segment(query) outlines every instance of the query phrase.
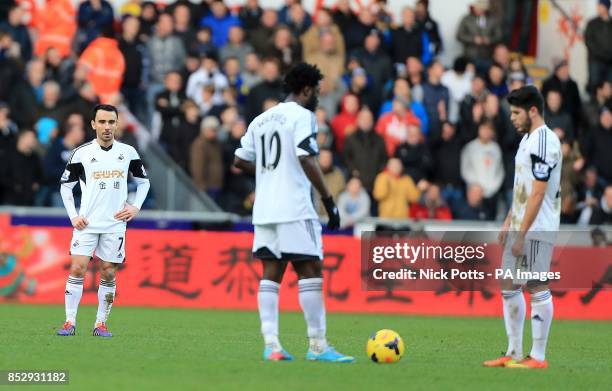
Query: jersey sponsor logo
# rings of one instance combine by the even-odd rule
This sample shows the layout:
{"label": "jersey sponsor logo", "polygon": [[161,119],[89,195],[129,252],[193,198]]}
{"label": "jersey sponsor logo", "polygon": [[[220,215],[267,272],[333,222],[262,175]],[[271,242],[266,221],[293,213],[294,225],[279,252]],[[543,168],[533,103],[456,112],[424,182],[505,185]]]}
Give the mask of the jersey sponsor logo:
{"label": "jersey sponsor logo", "polygon": [[92,174],[92,178],[95,179],[101,179],[120,178],[124,178],[124,171],[120,170],[105,170],[101,171],[94,171]]}

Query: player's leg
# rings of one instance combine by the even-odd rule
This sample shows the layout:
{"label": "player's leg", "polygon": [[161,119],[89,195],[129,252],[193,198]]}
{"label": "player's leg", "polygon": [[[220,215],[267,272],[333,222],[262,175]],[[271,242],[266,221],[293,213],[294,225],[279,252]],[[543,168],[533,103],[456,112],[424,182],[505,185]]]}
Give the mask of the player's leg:
{"label": "player's leg", "polygon": [[99,243],[96,249],[96,254],[100,259],[99,269],[100,277],[98,292],[98,308],[93,332],[93,336],[110,337],[113,335],[108,331],[106,324],[115,299],[116,291],[116,272],[119,266],[125,260],[125,233],[110,233],[108,234],[100,234],[100,238]]}
{"label": "player's leg", "polygon": [[[501,289],[503,309],[504,324],[508,341],[508,347],[501,357],[491,360],[486,361],[482,364],[489,367],[496,367],[503,366],[512,360],[518,360],[522,359],[523,355],[522,343],[524,324],[526,313],[526,304],[521,284],[517,284],[513,279],[503,279],[501,282]],[[517,258],[512,255],[511,250],[513,237],[509,237],[506,243],[502,257],[502,269],[511,271],[513,276],[515,274]]]}
{"label": "player's leg", "polygon": [[71,265],[65,289],[65,308],[66,320],[63,327],[56,333],[61,336],[68,336],[75,335],[78,307],[82,296],[84,279],[87,269],[87,267],[96,246],[98,238],[96,234],[86,234],[75,230],[70,244]]}
{"label": "player's leg", "polygon": [[258,306],[261,324],[261,330],[264,340],[264,349],[263,356],[264,360],[276,361],[285,360],[291,360],[294,358],[282,348],[279,338],[279,289],[287,264],[280,260],[280,252],[278,249],[278,242],[276,233],[276,229],[274,225],[256,225],[255,229],[253,249],[254,257],[261,259],[263,272],[258,291]]}
{"label": "player's leg", "polygon": [[[509,367],[520,368],[546,368],[548,365],[545,359],[545,353],[550,327],[552,323],[554,312],[552,296],[547,281],[532,280],[527,282],[527,287],[531,297],[532,348],[529,356],[514,365],[509,365]],[[535,240],[529,240],[529,252],[526,252],[528,261],[527,271],[541,273],[546,273],[550,270],[550,266],[553,250],[553,244]]]}
{"label": "player's leg", "polygon": [[294,269],[298,276],[299,300],[307,326],[307,330],[309,341],[309,347],[307,355],[308,360],[335,362],[353,362],[354,358],[337,352],[333,347],[329,346],[326,337],[326,315],[323,291],[322,264],[323,255],[322,251],[321,226],[317,220],[305,220],[284,224],[278,229],[283,257],[291,259]]}

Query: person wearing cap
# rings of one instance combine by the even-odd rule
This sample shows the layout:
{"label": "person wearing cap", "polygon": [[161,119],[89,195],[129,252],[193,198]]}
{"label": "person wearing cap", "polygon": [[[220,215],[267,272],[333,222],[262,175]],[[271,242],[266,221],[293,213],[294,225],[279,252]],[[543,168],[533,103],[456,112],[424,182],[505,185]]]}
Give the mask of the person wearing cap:
{"label": "person wearing cap", "polygon": [[219,194],[223,186],[224,170],[222,154],[223,154],[222,147],[217,138],[217,132],[220,124],[218,119],[213,116],[207,116],[202,120],[200,128],[200,134],[191,145],[190,150],[190,168],[191,176],[196,187],[201,190],[207,192],[210,196],[214,197]]}
{"label": "person wearing cap", "polygon": [[594,87],[604,80],[612,81],[612,20],[610,16],[610,12],[611,0],[599,0],[597,7],[597,16],[589,21],[585,30],[584,39],[588,52],[589,74],[589,80],[588,84],[591,95],[595,92]]}
{"label": "person wearing cap", "polygon": [[494,46],[502,40],[503,33],[500,22],[494,17],[488,14],[489,4],[489,0],[476,0],[471,5],[471,12],[461,20],[457,33],[457,38],[464,46],[464,56],[475,63],[478,70],[482,71],[491,57]]}

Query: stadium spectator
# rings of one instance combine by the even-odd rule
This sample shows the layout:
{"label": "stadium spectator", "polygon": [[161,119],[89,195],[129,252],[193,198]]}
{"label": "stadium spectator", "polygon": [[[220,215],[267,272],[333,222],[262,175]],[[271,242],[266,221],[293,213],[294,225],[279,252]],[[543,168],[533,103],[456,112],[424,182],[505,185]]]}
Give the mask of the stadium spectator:
{"label": "stadium spectator", "polygon": [[506,75],[501,65],[494,63],[489,67],[487,75],[488,75],[488,85],[487,87],[489,91],[499,97],[500,99],[505,97],[508,94],[509,90],[506,80]]}
{"label": "stadium spectator", "polygon": [[374,186],[373,197],[378,203],[379,218],[401,219],[405,219],[409,217],[409,204],[418,202],[420,195],[420,190],[416,187],[412,178],[403,174],[403,168],[401,160],[396,158],[391,158],[387,163],[386,170],[377,175]]}
{"label": "stadium spectator", "polygon": [[583,126],[581,134],[586,135],[590,129],[597,127],[599,123],[599,114],[606,105],[612,106],[612,82],[606,81],[601,81],[595,88],[594,97],[588,102],[583,105],[583,122],[581,122]]}
{"label": "stadium spectator", "polygon": [[407,103],[398,98],[393,100],[391,111],[382,115],[379,119],[376,125],[376,132],[381,135],[385,141],[386,148],[388,156],[394,156],[397,146],[405,141],[408,136],[408,131],[410,126],[420,126],[420,121],[411,111],[407,106]]}
{"label": "stadium spectator", "polygon": [[219,201],[224,210],[242,215],[249,214],[251,206],[247,207],[248,203],[252,205],[252,201],[249,201],[251,195],[255,189],[255,182],[253,177],[243,172],[239,169],[233,166],[234,152],[240,145],[240,140],[246,131],[246,124],[241,118],[232,125],[229,136],[222,145],[225,173],[223,196]]}
{"label": "stadium spectator", "polygon": [[496,141],[494,141],[495,134],[494,125],[491,121],[485,120],[478,126],[478,138],[466,144],[461,153],[461,175],[465,183],[469,185],[474,184],[478,184],[483,190],[483,196],[485,199],[485,206],[490,216],[496,216],[497,195],[504,181],[504,168],[501,149]]}
{"label": "stadium spectator", "polygon": [[139,17],[142,12],[142,0],[127,0],[120,6],[119,11],[120,19],[124,20],[123,19],[128,16]]}
{"label": "stadium spectator", "polygon": [[362,46],[353,50],[350,55],[358,60],[371,78],[373,93],[377,96],[382,96],[385,83],[392,79],[393,66],[391,58],[381,46],[383,37],[381,32],[373,29],[369,33],[365,38]]}
{"label": "stadium spectator", "polygon": [[73,78],[76,66],[74,58],[70,57],[62,58],[55,48],[49,48],[42,59],[45,61],[45,80],[53,80],[60,84],[63,99],[67,98],[64,92],[69,90],[73,81]]}
{"label": "stadium spectator", "polygon": [[491,57],[493,49],[497,43],[501,42],[503,33],[500,22],[493,16],[489,14],[489,0],[475,0],[471,5],[470,11],[461,21],[457,33],[457,38],[464,46],[464,54],[470,61],[474,62],[478,71],[486,69]]}
{"label": "stadium spectator", "polygon": [[320,35],[324,32],[329,32],[334,36],[334,40],[336,44],[337,50],[341,58],[345,59],[346,53],[344,39],[337,25],[334,24],[330,11],[324,8],[318,10],[314,24],[303,34],[301,38],[303,53],[303,58],[307,59],[312,54],[318,51],[319,41]]}
{"label": "stadium spectator", "polygon": [[205,54],[202,59],[200,68],[189,77],[186,88],[186,95],[200,106],[202,111],[204,111],[203,104],[202,90],[204,87],[209,85],[214,87],[213,104],[220,104],[223,102],[222,91],[229,86],[227,78],[219,68],[217,55],[213,51]]}
{"label": "stadium spectator", "polygon": [[364,189],[359,178],[353,177],[348,182],[346,188],[338,197],[337,205],[341,219],[341,228],[353,227],[357,223],[370,216],[371,200],[367,193]]}
{"label": "stadium spectator", "polygon": [[62,57],[66,57],[71,54],[72,44],[77,28],[76,12],[72,0],[48,0],[41,8],[37,10],[36,25],[36,29],[38,33],[38,38],[35,44],[34,51],[36,56],[43,56],[46,51],[51,47],[56,48]]}
{"label": "stadium spectator", "polygon": [[461,176],[460,167],[461,151],[464,143],[457,133],[455,125],[449,122],[444,122],[440,133],[431,134],[428,140],[430,147],[432,158],[431,180],[440,186],[442,196],[446,201],[454,212],[459,203],[463,197],[463,181]]}
{"label": "stadium spectator", "polygon": [[[334,165],[333,158],[333,154],[331,150],[321,150],[318,157],[319,165],[323,174],[323,178],[325,185],[326,185],[330,195],[336,200],[340,194],[346,188],[346,181],[340,169]],[[319,215],[323,217],[326,216],[326,211],[324,206],[322,203],[318,203],[317,211]],[[320,194],[317,193],[316,201],[320,199]]]}
{"label": "stadium spectator", "polygon": [[10,96],[9,104],[13,118],[20,128],[31,128],[37,120],[36,114],[38,110],[39,104],[42,100],[43,90],[42,86],[45,74],[45,65],[42,59],[33,58],[26,66],[26,79],[17,82]]}
{"label": "stadium spectator", "polygon": [[248,124],[258,115],[262,112],[263,104],[267,99],[271,98],[277,101],[280,101],[283,94],[282,84],[280,79],[279,66],[278,62],[274,59],[268,58],[262,62],[262,74],[263,80],[252,88],[247,98],[245,111]]}
{"label": "stadium spectator", "polygon": [[[233,90],[233,95],[235,94],[237,99],[243,102],[245,97],[241,95],[243,82],[241,74],[241,70],[240,61],[237,57],[229,57],[224,60],[223,65],[223,73],[227,80],[228,86],[222,90],[222,95],[228,88]],[[225,100],[225,105],[230,103]]]}
{"label": "stadium spectator", "polygon": [[255,28],[248,32],[248,39],[257,54],[265,53],[269,46],[273,35],[278,23],[278,16],[276,11],[272,9],[267,9],[263,11],[259,25]]}
{"label": "stadium spectator", "polygon": [[317,123],[317,133],[316,138],[319,149],[332,149],[334,140],[330,125],[328,120],[328,116],[325,108],[320,105],[315,111],[315,116]]}
{"label": "stadium spectator", "polygon": [[[99,101],[90,83],[86,81],[77,83],[75,96],[70,98],[67,108],[67,112],[77,112],[84,118],[87,120],[91,119],[91,110]],[[87,127],[88,131],[88,139],[95,137],[90,127]]]}
{"label": "stadium spectator", "polygon": [[202,26],[197,30],[196,35],[196,41],[194,44],[194,49],[192,52],[193,54],[197,54],[201,57],[211,53],[213,54],[216,53],[218,48],[213,44],[212,39],[212,32],[209,26]]}
{"label": "stadium spectator", "polygon": [[179,38],[173,35],[173,18],[168,14],[164,13],[159,16],[157,21],[154,35],[148,40],[147,45],[149,51],[151,68],[150,77],[150,82],[147,89],[147,93],[150,110],[152,113],[154,105],[154,99],[157,94],[164,89],[163,85],[165,76],[168,72],[181,69],[184,63],[186,52],[182,42]]}
{"label": "stadium spectator", "polygon": [[595,206],[589,224],[612,224],[612,185],[608,185],[605,189],[602,197],[599,203]]}
{"label": "stadium spectator", "polygon": [[579,156],[578,151],[574,150],[569,142],[563,141],[561,145],[563,158],[562,160],[561,181],[561,223],[575,223],[576,218],[575,214],[576,210],[576,187],[579,182],[579,178],[578,174],[584,163],[584,160]]}
{"label": "stadium spectator", "polygon": [[481,186],[475,183],[468,185],[466,193],[466,201],[460,204],[454,218],[461,220],[465,220],[488,221],[493,220],[494,216],[490,215],[490,211],[484,206],[483,190]]}
{"label": "stadium spectator", "polygon": [[567,140],[571,142],[574,140],[574,128],[571,117],[568,112],[562,111],[563,104],[565,97],[557,90],[551,89],[545,96],[546,100],[545,111],[546,124],[555,132],[561,141]]}
{"label": "stadium spectator", "polygon": [[441,195],[440,187],[435,184],[430,184],[427,188],[423,194],[422,192],[421,200],[417,203],[410,205],[410,214],[412,218],[419,219],[445,220],[448,221],[452,220],[452,216],[451,209],[446,205],[445,201]]}
{"label": "stadium spectator", "polygon": [[319,45],[317,50],[311,52],[304,60],[309,63],[315,65],[319,68],[326,79],[326,83],[333,85],[336,85],[337,82],[341,77],[345,69],[344,58],[339,50],[336,38],[331,32],[323,32],[319,37]]}
{"label": "stadium spectator", "polygon": [[62,134],[55,138],[47,151],[43,161],[43,179],[42,184],[46,194],[38,195],[39,202],[44,206],[62,207],[63,205],[58,184],[65,168],[69,161],[72,154],[72,150],[83,143],[86,135],[83,117],[77,113],[72,113],[67,117]]}
{"label": "stadium spectator", "polygon": [[298,37],[305,33],[312,24],[312,20],[309,14],[305,10],[302,4],[298,1],[291,5],[288,12],[288,19],[285,23],[295,37]]}
{"label": "stadium spectator", "polygon": [[186,98],[183,92],[183,83],[181,75],[177,72],[167,72],[165,79],[165,89],[156,95],[155,104],[155,108],[161,118],[161,132],[159,141],[164,148],[169,152],[173,150],[176,143],[176,130],[179,125],[181,116],[181,108]]}
{"label": "stadium spectator", "polygon": [[196,44],[197,40],[196,35],[196,31],[192,23],[191,7],[185,3],[178,2],[172,10],[172,14],[174,21],[174,34],[182,40],[184,48],[188,52],[192,52],[196,50]]}
{"label": "stadium spectator", "polygon": [[63,122],[65,114],[65,109],[60,104],[60,85],[53,80],[44,82],[42,86],[43,92],[42,101],[38,108],[38,112],[36,114],[38,122],[43,118],[50,118],[59,123]]}
{"label": "stadium spectator", "polygon": [[212,32],[212,42],[218,49],[227,43],[229,30],[233,26],[240,25],[240,20],[231,14],[222,0],[214,0],[211,5],[211,13],[203,18],[200,23],[201,26],[206,26],[210,28]]}
{"label": "stadium spectator", "polygon": [[465,58],[459,57],[454,61],[452,70],[445,71],[440,81],[449,91],[449,109],[448,120],[453,123],[457,123],[459,119],[459,106],[466,96],[470,93],[472,88],[471,81],[474,73],[467,70],[468,64]]}
{"label": "stadium spectator", "polygon": [[441,127],[442,122],[448,120],[448,113],[450,98],[449,89],[441,84],[441,79],[444,73],[444,68],[442,64],[435,59],[428,67],[427,82],[423,84],[423,100],[422,102],[426,109],[429,122],[429,129],[432,131],[439,131]]}
{"label": "stadium spectator", "polygon": [[87,79],[91,84],[96,94],[102,103],[110,102],[112,95],[119,94],[126,66],[124,58],[119,48],[118,42],[114,38],[99,37],[89,44],[78,59],[77,67],[83,67]]}
{"label": "stadium spectator", "polygon": [[594,93],[595,86],[599,85],[599,83],[605,80],[612,82],[612,45],[609,44],[612,40],[612,19],[610,16],[610,0],[599,0],[597,7],[597,16],[588,22],[584,35],[584,39],[588,52],[589,81],[588,83],[591,93]]}
{"label": "stadium spectator", "polygon": [[246,0],[245,5],[242,6],[239,12],[239,17],[241,24],[244,28],[246,30],[247,34],[254,30],[260,26],[260,20],[264,12],[260,6],[258,0]]}
{"label": "stadium spectator", "polygon": [[198,105],[193,100],[187,99],[181,104],[181,114],[179,124],[175,131],[174,143],[172,143],[169,151],[170,155],[176,163],[188,173],[189,173],[190,152],[190,147],[200,133],[200,127],[201,119]]}
{"label": "stadium spectator", "polygon": [[77,43],[80,53],[92,42],[97,38],[103,35],[108,37],[113,35],[114,11],[112,5],[106,0],[85,0],[80,4],[77,15],[78,25],[78,30]]}
{"label": "stadium spectator", "polygon": [[143,1],[141,7],[141,11],[139,15],[140,21],[141,22],[140,26],[139,37],[143,42],[147,42],[150,37],[153,36],[153,32],[158,21],[159,13],[156,4],[152,1]]}
{"label": "stadium spectator", "polygon": [[440,54],[443,49],[443,45],[437,22],[432,18],[429,12],[429,0],[417,0],[414,12],[418,27],[420,29],[427,35],[427,39],[429,48],[424,48],[429,51],[432,58]]}
{"label": "stadium spectator", "polygon": [[7,103],[0,101],[0,160],[2,160],[4,155],[11,149],[13,149],[16,138],[18,130],[19,130],[16,124],[11,120],[10,115],[10,109]]}
{"label": "stadium spectator", "polygon": [[357,96],[351,94],[347,94],[342,99],[340,112],[332,119],[330,123],[335,142],[336,151],[342,154],[345,139],[356,130],[357,124],[357,117],[360,106]]}
{"label": "stadium spectator", "polygon": [[265,53],[269,57],[275,58],[280,65],[280,72],[284,74],[302,59],[302,50],[299,41],[292,34],[290,30],[287,26],[279,26],[275,31],[272,40],[272,42]]}
{"label": "stadium spectator", "polygon": [[359,177],[364,187],[369,194],[372,194],[376,176],[384,169],[387,161],[387,153],[384,140],[380,135],[375,132],[373,128],[374,122],[372,113],[366,106],[359,111],[357,118],[357,130],[347,137],[345,141],[343,158],[350,176]]}
{"label": "stadium spectator", "polygon": [[324,108],[329,118],[333,117],[337,114],[342,97],[347,93],[347,87],[343,79],[337,79],[334,85],[325,75],[323,80],[321,80],[320,84],[319,107]]}
{"label": "stadium spectator", "polygon": [[20,5],[13,5],[9,8],[7,20],[0,22],[0,29],[10,34],[14,43],[18,45],[19,52],[19,56],[24,62],[28,62],[32,56],[32,44],[28,30],[24,22],[24,8]]}
{"label": "stadium spectator", "polygon": [[568,63],[565,59],[555,64],[553,74],[543,82],[541,94],[546,97],[550,90],[556,90],[560,92],[562,99],[562,104],[559,111],[569,114],[571,119],[573,133],[575,134],[580,124],[582,103],[577,83],[570,77]]}
{"label": "stadium spectator", "polygon": [[235,57],[239,59],[241,69],[245,69],[246,65],[246,58],[248,54],[253,52],[253,47],[249,43],[244,41],[244,29],[240,26],[232,26],[229,31],[228,36],[228,42],[220,49],[219,53],[220,61],[223,62],[230,57]]}
{"label": "stadium spectator", "polygon": [[15,85],[23,78],[22,61],[18,54],[13,48],[14,45],[10,34],[0,29],[0,80],[3,80],[0,84],[0,101],[8,101]]}
{"label": "stadium spectator", "polygon": [[485,99],[489,92],[486,88],[486,83],[481,75],[476,74],[471,82],[471,91],[463,100],[460,105],[459,114],[460,121],[458,126],[462,134],[462,138],[466,141],[471,141],[476,135],[475,133],[464,136],[464,133],[471,133],[471,130],[467,131],[467,129],[471,129],[474,122],[476,122],[474,118],[474,108],[477,104],[480,106],[478,114],[482,115],[482,104],[484,103]]}
{"label": "stadium spectator", "polygon": [[[503,43],[499,43],[493,48],[492,62],[501,66],[504,72],[512,72],[511,65],[516,59],[522,66],[522,62],[518,57],[514,60],[511,59],[510,52],[507,46]],[[522,68],[521,71],[525,71]]]}
{"label": "stadium spectator", "polygon": [[599,126],[591,130],[587,135],[582,145],[583,156],[585,156],[587,166],[594,166],[598,168],[600,177],[607,183],[612,183],[612,153],[609,152],[612,151],[612,113],[609,108],[604,107],[599,116]]}
{"label": "stadium spectator", "polygon": [[147,113],[146,103],[143,99],[146,93],[146,88],[148,80],[148,53],[146,45],[141,42],[138,36],[138,32],[140,28],[140,22],[138,18],[133,16],[128,16],[123,19],[122,26],[122,33],[119,42],[119,48],[125,60],[125,70],[123,80],[121,87],[121,92],[128,107],[133,114],[143,123],[146,121]]}
{"label": "stadium spectator", "polygon": [[26,129],[17,134],[16,148],[9,151],[6,155],[2,165],[0,165],[0,177],[4,190],[4,204],[23,206],[34,206],[35,195],[39,188],[42,180],[42,168],[40,159],[38,155],[35,151],[38,143],[35,134],[32,130]]}
{"label": "stadium spectator", "polygon": [[424,134],[428,134],[428,120],[427,113],[424,106],[420,102],[413,100],[410,86],[407,80],[403,78],[398,78],[394,81],[393,88],[393,97],[383,103],[380,110],[380,116],[392,110],[393,102],[394,99],[399,99],[407,103],[412,112],[419,120],[421,124],[421,129]]}
{"label": "stadium spectator", "polygon": [[362,7],[357,16],[354,15],[351,17],[346,18],[344,10],[337,13],[334,19],[338,18],[343,25],[343,26],[338,25],[342,32],[347,52],[349,53],[359,47],[361,47],[366,37],[372,29],[376,29],[376,16],[366,7]]}
{"label": "stadium spectator", "polygon": [[[422,62],[417,58],[412,56],[407,58],[406,63],[405,69],[406,77],[410,85],[412,93],[412,99],[418,102],[423,103],[423,92],[424,72],[424,68]],[[404,65],[400,64],[399,67],[396,63],[396,68],[402,69]],[[402,76],[400,71],[400,77]]]}
{"label": "stadium spectator", "polygon": [[250,89],[259,83],[263,80],[260,73],[260,69],[261,63],[258,55],[254,52],[246,55],[245,60],[245,67],[241,67],[242,91],[241,91],[244,95],[248,95]]}
{"label": "stadium spectator", "polygon": [[216,117],[208,116],[202,120],[200,134],[194,141],[191,146],[190,155],[190,172],[195,185],[199,189],[207,192],[214,200],[218,196],[223,186],[224,170],[223,165],[222,148],[217,138],[217,132],[219,125],[219,121]]}
{"label": "stadium spectator", "polygon": [[576,213],[578,217],[576,223],[580,226],[588,225],[593,214],[593,211],[600,201],[605,187],[605,182],[599,178],[597,168],[593,166],[590,166],[586,168],[582,182],[577,186]]}
{"label": "stadium spectator", "polygon": [[420,189],[424,189],[427,185],[427,181],[430,177],[433,163],[430,151],[424,140],[422,133],[418,125],[410,124],[407,128],[405,141],[398,145],[395,151],[394,156],[402,161],[405,174],[411,177]]}
{"label": "stadium spectator", "polygon": [[402,24],[391,32],[391,40],[393,59],[394,63],[399,64],[404,64],[408,57],[415,57],[426,63],[423,59],[424,48],[423,45],[423,32],[416,23],[414,11],[411,7],[403,7],[401,15]]}

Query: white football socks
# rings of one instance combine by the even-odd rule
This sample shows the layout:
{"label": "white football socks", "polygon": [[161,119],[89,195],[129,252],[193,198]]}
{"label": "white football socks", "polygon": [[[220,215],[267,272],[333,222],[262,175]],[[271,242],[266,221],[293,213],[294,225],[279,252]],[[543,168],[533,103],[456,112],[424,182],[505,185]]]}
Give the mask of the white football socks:
{"label": "white football socks", "polygon": [[530,356],[539,361],[545,360],[545,354],[548,336],[553,317],[553,304],[550,290],[545,290],[547,291],[538,292],[531,295],[531,314],[532,336],[533,342]]}
{"label": "white football socks", "polygon": [[116,284],[115,280],[109,281],[104,280],[100,278],[100,282],[98,292],[98,307],[96,321],[94,327],[106,322],[109,316],[113,303],[115,299],[116,288]]}
{"label": "white football socks", "polygon": [[280,351],[282,348],[278,336],[279,323],[278,319],[279,305],[279,290],[280,284],[270,280],[261,280],[260,282],[258,294],[258,304],[261,323],[261,331],[263,335],[266,348],[270,348],[274,351]]}
{"label": "white football socks", "polygon": [[69,275],[66,285],[65,292],[65,303],[66,321],[76,325],[76,318],[79,304],[82,296],[83,288],[83,284],[84,278],[73,277]]}
{"label": "white football socks", "polygon": [[306,279],[302,279],[298,281],[299,289],[299,301],[302,308],[307,326],[307,332],[309,340],[309,349],[316,353],[320,353],[327,349],[326,330],[326,319],[322,285],[323,283],[323,278],[310,278]]}
{"label": "white football socks", "polygon": [[522,289],[516,290],[502,290],[503,304],[503,311],[505,327],[508,338],[508,348],[505,354],[515,359],[521,359],[523,355],[522,342],[523,332],[526,310],[526,304]]}

